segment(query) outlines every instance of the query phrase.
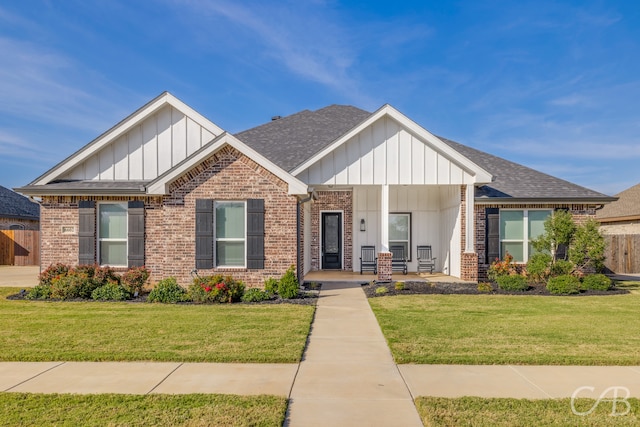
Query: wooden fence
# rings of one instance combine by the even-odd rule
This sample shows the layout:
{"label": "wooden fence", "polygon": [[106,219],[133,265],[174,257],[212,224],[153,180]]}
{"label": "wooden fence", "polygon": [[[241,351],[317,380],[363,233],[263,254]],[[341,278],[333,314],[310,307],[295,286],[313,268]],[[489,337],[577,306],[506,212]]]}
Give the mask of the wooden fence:
{"label": "wooden fence", "polygon": [[635,274],[640,273],[640,235],[636,234],[617,235],[613,234],[604,234],[606,246],[605,253],[606,258],[605,265],[609,270],[618,274]]}
{"label": "wooden fence", "polygon": [[12,265],[19,266],[40,265],[40,253],[39,236],[40,232],[35,230],[0,230],[0,265]]}

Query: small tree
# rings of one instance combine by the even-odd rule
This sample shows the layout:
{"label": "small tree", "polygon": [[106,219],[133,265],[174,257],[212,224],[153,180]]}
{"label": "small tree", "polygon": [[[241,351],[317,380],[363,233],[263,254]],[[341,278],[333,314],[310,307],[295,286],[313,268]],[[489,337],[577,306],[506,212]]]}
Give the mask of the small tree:
{"label": "small tree", "polygon": [[576,230],[576,226],[571,214],[566,211],[561,210],[555,212],[545,220],[544,225],[545,233],[536,239],[532,240],[532,245],[536,251],[548,253],[550,250],[552,257],[552,264],[557,261],[559,255],[558,250],[561,245],[569,246]]}
{"label": "small tree", "polygon": [[576,265],[577,269],[583,272],[600,272],[604,266],[604,260],[605,242],[603,237],[599,231],[599,223],[593,219],[589,219],[582,225],[577,228],[573,238],[572,244],[569,250],[569,259]]}

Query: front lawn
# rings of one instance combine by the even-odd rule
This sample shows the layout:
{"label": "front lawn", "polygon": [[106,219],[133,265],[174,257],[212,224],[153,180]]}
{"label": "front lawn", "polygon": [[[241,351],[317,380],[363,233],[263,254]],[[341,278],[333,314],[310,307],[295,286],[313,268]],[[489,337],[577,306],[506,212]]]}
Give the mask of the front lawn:
{"label": "front lawn", "polygon": [[[416,401],[416,405],[425,426],[476,426],[507,427],[524,426],[637,426],[640,422],[640,402],[635,398],[628,399],[628,406],[623,401],[619,400],[614,412],[613,402],[601,401],[590,415],[575,415],[588,412],[597,402],[592,399],[576,399],[572,410],[571,399],[552,399],[536,400],[501,398],[487,398],[471,397],[453,398],[419,397]],[[622,416],[629,407],[631,412]],[[611,416],[612,412],[619,416]]]}
{"label": "front lawn", "polygon": [[287,403],[285,397],[264,396],[207,395],[203,394],[177,395],[126,395],[108,394],[88,395],[52,394],[0,393],[0,426],[15,426],[19,425],[40,426],[48,425],[89,426],[180,426],[281,426],[284,420]]}
{"label": "front lawn", "polygon": [[606,296],[572,297],[486,295],[417,295],[374,298],[369,300],[397,363],[462,364],[598,365],[640,365],[640,294]]}
{"label": "front lawn", "polygon": [[0,288],[0,361],[145,361],[224,362],[259,363],[297,363],[302,356],[314,311],[313,306],[288,304],[256,305],[191,305],[96,302],[9,301],[6,297],[19,291],[14,288]]}

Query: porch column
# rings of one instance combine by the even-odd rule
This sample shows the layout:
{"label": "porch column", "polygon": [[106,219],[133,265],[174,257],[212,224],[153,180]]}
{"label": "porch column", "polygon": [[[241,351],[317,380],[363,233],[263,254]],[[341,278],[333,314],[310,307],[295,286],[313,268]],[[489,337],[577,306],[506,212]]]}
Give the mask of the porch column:
{"label": "porch column", "polygon": [[475,193],[475,186],[472,184],[466,184],[466,195],[465,199],[466,203],[466,210],[465,214],[466,219],[465,228],[465,242],[466,242],[464,250],[467,253],[475,253],[475,224],[474,226],[475,219],[474,210],[475,199],[474,201]]}
{"label": "porch column", "polygon": [[381,205],[380,209],[381,213],[381,217],[380,226],[381,224],[380,237],[381,249],[378,255],[378,281],[383,282],[388,282],[392,280],[392,256],[389,250],[389,236],[388,232],[389,228],[389,186],[385,184],[381,186]]}

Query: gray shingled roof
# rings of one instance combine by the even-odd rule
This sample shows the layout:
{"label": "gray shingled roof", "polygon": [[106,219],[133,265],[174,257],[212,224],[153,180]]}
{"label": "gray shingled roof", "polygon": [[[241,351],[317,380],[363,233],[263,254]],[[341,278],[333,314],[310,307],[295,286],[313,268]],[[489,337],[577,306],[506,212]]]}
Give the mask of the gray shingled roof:
{"label": "gray shingled roof", "polygon": [[27,193],[35,188],[39,189],[39,195],[54,195],[58,194],[63,195],[70,194],[85,195],[90,194],[113,195],[138,193],[145,194],[145,186],[151,181],[133,181],[93,180],[63,180],[61,181],[55,181],[44,186],[35,186],[31,185],[20,187],[15,189],[19,191],[23,190]]}
{"label": "gray shingled roof", "polygon": [[640,183],[617,194],[618,200],[607,205],[606,205],[596,213],[596,218],[603,222],[610,222],[607,220],[614,220],[617,218],[636,218],[640,217]]}
{"label": "gray shingled roof", "polygon": [[332,105],[315,111],[305,110],[295,114],[281,118],[234,135],[240,140],[266,157],[282,169],[289,172],[366,119],[371,113],[365,111],[352,106]]}
{"label": "gray shingled roof", "polygon": [[[236,137],[269,159],[284,170],[291,171],[369,117],[370,113],[352,106],[332,105],[316,111],[306,110],[262,125],[237,134]],[[504,159],[444,138],[440,138],[447,144],[493,175],[495,179],[490,185],[485,185],[476,189],[476,198],[484,198],[513,200],[520,199],[547,199],[613,201],[611,197]]]}
{"label": "gray shingled roof", "polygon": [[27,198],[0,185],[0,217],[13,218],[18,219],[39,220],[39,205],[31,201]]}

